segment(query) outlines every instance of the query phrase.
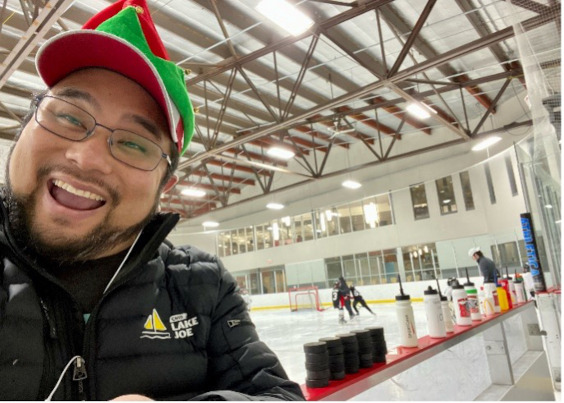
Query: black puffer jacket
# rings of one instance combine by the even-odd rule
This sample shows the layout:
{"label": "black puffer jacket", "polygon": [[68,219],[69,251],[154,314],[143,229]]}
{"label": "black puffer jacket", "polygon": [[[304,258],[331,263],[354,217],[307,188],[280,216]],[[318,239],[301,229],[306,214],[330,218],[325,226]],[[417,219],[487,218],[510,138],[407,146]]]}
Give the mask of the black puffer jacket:
{"label": "black puffer jacket", "polygon": [[303,399],[299,386],[288,380],[275,354],[259,339],[241,297],[237,294],[235,281],[216,258],[194,248],[173,248],[162,242],[179,219],[173,215],[162,215],[145,229],[122,271],[92,313],[86,325],[76,301],[45,270],[29,261],[16,247],[5,223],[6,211],[2,204],[0,243],[0,361],[0,400],[43,400],[48,396],[67,363],[71,363],[54,396],[55,400],[71,399],[108,400],[124,394],[137,393],[161,400],[296,400]]}

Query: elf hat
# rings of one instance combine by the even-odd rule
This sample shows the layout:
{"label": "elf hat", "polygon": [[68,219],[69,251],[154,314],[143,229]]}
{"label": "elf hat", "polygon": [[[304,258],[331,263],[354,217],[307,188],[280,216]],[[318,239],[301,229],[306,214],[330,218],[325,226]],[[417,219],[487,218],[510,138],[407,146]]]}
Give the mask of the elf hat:
{"label": "elf hat", "polygon": [[138,83],[155,99],[167,117],[170,136],[177,146],[181,156],[186,150],[194,132],[194,113],[186,88],[183,70],[171,62],[152,20],[145,0],[120,0],[95,15],[79,30],[65,32],[55,36],[44,43],[39,50],[36,57],[36,67],[46,86],[51,87],[73,72],[84,68],[97,67],[115,71]]}

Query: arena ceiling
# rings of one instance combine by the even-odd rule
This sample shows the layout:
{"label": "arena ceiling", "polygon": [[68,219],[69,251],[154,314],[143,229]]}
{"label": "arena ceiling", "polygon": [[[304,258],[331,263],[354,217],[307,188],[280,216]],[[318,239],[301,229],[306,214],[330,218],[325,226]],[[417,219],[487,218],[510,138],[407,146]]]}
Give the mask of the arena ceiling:
{"label": "arena ceiling", "polygon": [[[526,87],[512,23],[519,21],[524,30],[560,31],[560,1],[548,0],[301,0],[288,0],[313,21],[313,25],[301,34],[291,35],[256,11],[259,0],[148,0],[150,10],[172,60],[188,72],[186,84],[196,111],[196,130],[191,147],[176,172],[180,180],[173,190],[160,198],[163,210],[179,212],[183,218],[194,218],[211,211],[372,165],[425,153],[473,140],[496,129],[494,116],[499,105],[514,97],[524,98]],[[0,138],[11,143],[27,109],[31,94],[44,89],[32,60],[42,42],[60,32],[81,27],[91,16],[111,3],[103,0],[3,0],[0,15]],[[539,62],[548,77],[560,75],[560,38],[548,37]],[[368,149],[369,159],[360,161],[349,155],[346,166],[335,163],[357,147]],[[406,109],[411,103],[432,108],[429,119],[418,119]],[[294,157],[286,161],[269,156],[273,146],[294,152]],[[200,199],[181,193],[188,188],[206,191]],[[511,123],[515,126],[531,124],[529,119]]]}

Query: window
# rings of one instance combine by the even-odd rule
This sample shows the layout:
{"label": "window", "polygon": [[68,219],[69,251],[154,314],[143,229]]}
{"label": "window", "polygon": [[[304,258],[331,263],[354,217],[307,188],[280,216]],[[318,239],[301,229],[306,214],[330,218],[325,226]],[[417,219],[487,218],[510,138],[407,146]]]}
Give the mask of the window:
{"label": "window", "polygon": [[218,236],[218,256],[220,257],[229,256],[230,254],[230,233],[228,232],[221,232]]}
{"label": "window", "polygon": [[424,184],[418,184],[410,187],[411,197],[415,220],[429,218],[429,213],[427,201]]}
{"label": "window", "polygon": [[340,233],[339,228],[339,214],[336,208],[334,207],[332,208],[324,211],[324,215],[326,222],[328,235],[337,235]]}
{"label": "window", "polygon": [[399,273],[398,266],[396,250],[394,249],[390,249],[382,251],[384,266],[384,273],[385,277],[381,278],[383,283],[393,283],[397,282],[397,274]]}
{"label": "window", "polygon": [[[371,273],[371,284],[379,284],[382,282],[386,282],[384,274],[384,264],[381,251],[372,251],[368,253],[369,264]],[[384,279],[384,281],[381,280]]]}
{"label": "window", "polygon": [[484,166],[487,184],[491,204],[496,204],[496,197],[494,188],[490,169],[489,162],[485,162]]}
{"label": "window", "polygon": [[436,185],[439,203],[439,208],[442,215],[449,214],[457,212],[457,208],[451,176],[447,176],[436,180],[435,183]]}
{"label": "window", "polygon": [[295,232],[293,228],[293,222],[291,216],[285,216],[280,219],[279,228],[281,235],[282,239],[284,240],[284,244],[290,244],[295,242]]}
{"label": "window", "polygon": [[358,268],[358,276],[355,281],[355,285],[367,285],[371,284],[371,275],[370,266],[367,253],[360,254],[356,254],[354,257]]}
{"label": "window", "polygon": [[337,214],[339,222],[340,229],[340,233],[348,233],[352,231],[350,216],[349,206],[348,205],[344,205],[337,208]]}
{"label": "window", "polygon": [[471,186],[468,171],[464,171],[459,174],[462,188],[464,202],[466,211],[475,209],[475,208]]}
{"label": "window", "polygon": [[308,241],[314,239],[314,235],[313,220],[311,212],[306,214],[303,214],[301,217],[302,221],[303,233],[304,240]]}
{"label": "window", "polygon": [[248,252],[250,252],[254,251],[254,230],[253,226],[250,226],[246,228],[246,247]]}
{"label": "window", "polygon": [[231,230],[231,244],[230,242],[231,250],[231,254],[234,255],[239,253],[239,251],[238,238],[239,238],[237,230],[235,229],[236,230]]}
{"label": "window", "polygon": [[285,283],[284,268],[283,266],[276,266],[276,267],[265,269],[261,269],[260,271],[262,287],[262,293],[265,294],[273,293],[282,292],[286,291]]}
{"label": "window", "polygon": [[327,272],[327,277],[329,282],[328,287],[332,288],[334,284],[342,274],[341,257],[334,257],[325,259],[325,263]]}
{"label": "window", "polygon": [[362,202],[358,202],[350,203],[349,207],[350,207],[352,226],[354,231],[361,231],[365,229],[364,224],[364,218],[363,207]]}
{"label": "window", "polygon": [[518,191],[515,176],[511,159],[511,155],[507,154],[504,159],[505,159],[506,170],[507,170],[510,187],[512,195],[512,196],[516,196],[518,195]]}

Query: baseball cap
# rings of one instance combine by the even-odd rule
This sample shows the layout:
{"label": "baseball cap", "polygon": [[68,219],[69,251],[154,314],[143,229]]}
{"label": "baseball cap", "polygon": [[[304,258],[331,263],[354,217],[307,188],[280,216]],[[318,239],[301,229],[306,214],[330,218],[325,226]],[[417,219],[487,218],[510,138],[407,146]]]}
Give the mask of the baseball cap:
{"label": "baseball cap", "polygon": [[185,85],[184,71],[171,61],[157,32],[151,17],[145,0],[120,0],[94,15],[81,29],[61,33],[51,38],[41,46],[36,56],[36,66],[39,74],[47,86],[51,87],[70,74],[81,69],[94,67],[107,69],[121,74],[141,85],[155,100],[167,118],[170,135],[181,155],[185,152],[193,135],[194,127],[194,111]]}

